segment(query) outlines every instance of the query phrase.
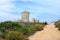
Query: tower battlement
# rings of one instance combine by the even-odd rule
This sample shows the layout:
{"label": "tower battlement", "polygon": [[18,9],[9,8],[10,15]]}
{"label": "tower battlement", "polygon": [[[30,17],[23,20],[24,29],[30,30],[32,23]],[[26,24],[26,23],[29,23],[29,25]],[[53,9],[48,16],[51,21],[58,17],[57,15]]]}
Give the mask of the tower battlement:
{"label": "tower battlement", "polygon": [[23,11],[22,14],[22,20],[21,18],[22,22],[29,22],[29,12],[27,11]]}

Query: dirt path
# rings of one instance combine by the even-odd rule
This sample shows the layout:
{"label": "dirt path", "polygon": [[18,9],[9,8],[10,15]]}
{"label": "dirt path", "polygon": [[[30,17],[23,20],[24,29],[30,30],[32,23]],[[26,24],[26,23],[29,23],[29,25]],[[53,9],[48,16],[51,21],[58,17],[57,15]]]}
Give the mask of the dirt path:
{"label": "dirt path", "polygon": [[60,40],[60,31],[58,31],[57,27],[56,29],[54,23],[53,23],[49,25],[46,25],[44,28],[44,30],[36,32],[35,34],[29,37],[29,40]]}

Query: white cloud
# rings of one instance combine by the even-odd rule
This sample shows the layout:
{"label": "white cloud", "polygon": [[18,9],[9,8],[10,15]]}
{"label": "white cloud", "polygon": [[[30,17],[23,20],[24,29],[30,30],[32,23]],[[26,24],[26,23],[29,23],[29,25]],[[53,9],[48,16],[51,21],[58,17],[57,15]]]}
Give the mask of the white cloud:
{"label": "white cloud", "polygon": [[35,5],[30,6],[28,5],[29,8],[34,9],[32,11],[40,13],[46,13],[46,12],[57,15],[60,15],[60,0],[23,0],[21,1],[28,2],[28,1],[38,4],[38,5],[33,6]]}
{"label": "white cloud", "polygon": [[13,12],[16,11],[11,9],[15,8],[14,9],[16,8],[14,4],[11,2],[16,0],[0,0],[0,21],[10,20],[14,20],[18,19],[19,16],[17,15],[15,15],[9,12]]}
{"label": "white cloud", "polygon": [[0,21],[12,20],[13,21],[14,20],[18,20],[16,19],[20,18],[20,15],[14,15],[10,13],[4,12],[0,12]]}
{"label": "white cloud", "polygon": [[5,1],[3,0],[1,1],[0,2],[0,10],[4,11],[8,11],[12,9],[13,7],[14,9],[14,5],[15,4],[11,3],[11,0],[7,0],[9,1],[5,0]]}
{"label": "white cloud", "polygon": [[[60,15],[60,0],[19,0],[21,1],[28,2],[28,1],[38,4],[36,5],[33,4],[31,5],[26,4],[25,7],[29,8],[29,10],[28,8],[29,12],[33,12],[35,14],[32,14],[32,15],[36,14],[34,15],[38,15],[40,12],[40,14],[43,13],[50,13],[56,15]],[[17,8],[13,2],[17,0],[0,0],[0,16],[1,20],[5,19],[3,20],[9,20],[9,19],[11,20],[14,19],[12,20],[17,19],[19,18],[19,15],[15,15],[10,12],[21,12],[21,11],[25,9],[21,8]],[[18,2],[16,4],[18,5]],[[19,5],[19,6],[23,6],[21,5]],[[16,13],[16,14],[17,14],[18,13]],[[38,13],[38,14],[37,14],[37,13]]]}
{"label": "white cloud", "polygon": [[[30,10],[32,13],[35,13],[30,15],[31,17],[30,17],[30,20],[32,17],[38,18],[39,19],[43,21],[52,22],[52,21],[58,20],[60,18],[60,0],[20,0],[24,2],[29,2],[29,1],[35,3],[35,5],[33,4],[32,5],[26,5],[26,7],[30,8]],[[43,13],[43,15],[41,15]],[[43,16],[44,14],[45,16]],[[35,16],[32,15],[35,15]],[[52,14],[50,15],[50,14]],[[51,16],[53,16],[51,17]],[[47,15],[46,14],[47,14]],[[38,17],[37,16],[38,16]],[[42,16],[42,17],[41,16]],[[48,16],[48,17],[47,17]],[[38,17],[39,17],[39,18]],[[44,17],[44,18],[43,18]],[[41,19],[40,18],[41,18]]]}

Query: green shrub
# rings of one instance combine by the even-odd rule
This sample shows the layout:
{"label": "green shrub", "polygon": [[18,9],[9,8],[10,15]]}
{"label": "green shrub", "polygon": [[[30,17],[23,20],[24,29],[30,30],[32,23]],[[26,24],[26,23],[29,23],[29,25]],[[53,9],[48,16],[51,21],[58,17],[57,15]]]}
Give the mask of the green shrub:
{"label": "green shrub", "polygon": [[19,30],[17,29],[23,27],[15,22],[9,21],[4,21],[6,22],[1,22],[0,25],[0,32],[2,29],[7,30],[14,30],[16,29]]}
{"label": "green shrub", "polygon": [[2,37],[12,40],[25,40],[25,38],[29,36],[34,34],[36,31],[40,31],[43,30],[43,29],[45,25],[44,23],[21,23],[9,21],[4,21],[6,22],[1,22],[0,25],[0,31],[2,34],[3,35],[0,34]]}
{"label": "green shrub", "polygon": [[55,22],[55,27],[59,29],[60,31],[60,20],[59,20]]}
{"label": "green shrub", "polygon": [[44,26],[44,25],[39,24],[35,24],[35,27],[36,31],[40,31],[43,30]]}
{"label": "green shrub", "polygon": [[25,38],[22,32],[18,31],[9,31],[7,34],[7,39],[12,40],[25,40]]}

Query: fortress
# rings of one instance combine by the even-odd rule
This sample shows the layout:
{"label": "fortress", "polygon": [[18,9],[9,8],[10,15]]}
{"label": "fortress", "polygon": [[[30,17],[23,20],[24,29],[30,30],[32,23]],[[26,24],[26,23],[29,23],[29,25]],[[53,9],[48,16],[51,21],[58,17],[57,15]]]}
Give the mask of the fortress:
{"label": "fortress", "polygon": [[22,17],[21,21],[24,22],[29,22],[29,12],[27,11],[23,11],[22,13]]}
{"label": "fortress", "polygon": [[27,11],[23,11],[22,13],[21,11],[21,19],[16,21],[16,22],[27,23],[31,23],[31,22],[35,23],[33,22],[37,23],[41,23],[48,24],[47,22],[41,22],[37,19],[36,18],[32,18],[32,21],[29,21],[29,16],[30,18],[29,14],[31,14]]}
{"label": "fortress", "polygon": [[[20,22],[29,22],[29,14],[31,14],[27,11],[24,11],[20,14],[22,15],[21,18]],[[39,20],[38,20],[34,18],[33,17],[32,22],[39,22]]]}

